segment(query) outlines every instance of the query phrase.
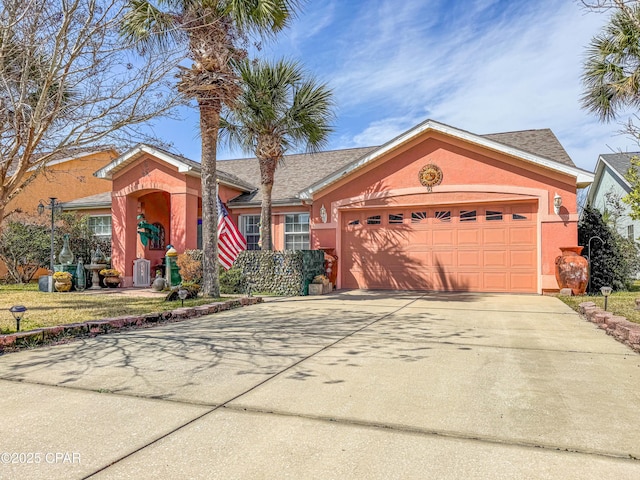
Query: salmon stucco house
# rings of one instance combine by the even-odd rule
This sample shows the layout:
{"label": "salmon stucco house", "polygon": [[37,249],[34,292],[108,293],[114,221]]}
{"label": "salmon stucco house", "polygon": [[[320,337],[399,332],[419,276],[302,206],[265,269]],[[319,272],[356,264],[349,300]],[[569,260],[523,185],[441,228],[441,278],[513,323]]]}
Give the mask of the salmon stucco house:
{"label": "salmon stucco house", "polygon": [[[577,245],[577,221],[576,190],[592,183],[594,174],[577,168],[550,129],[480,135],[428,120],[381,146],[330,151],[309,155],[288,155],[277,171],[273,195],[273,236],[275,249],[324,249],[338,257],[337,288],[393,289],[539,293],[558,289],[553,265],[561,247]],[[168,243],[180,251],[199,247],[201,231],[200,164],[149,145],[138,145],[96,172],[95,176],[113,181],[111,198],[104,198],[92,206],[112,209],[112,265],[125,273],[125,285],[132,285],[134,259],[149,258],[152,266],[160,263]],[[250,250],[259,248],[258,227],[261,196],[256,158],[218,161],[220,196],[247,239]],[[139,213],[161,230],[160,238],[143,247],[136,232]]]}

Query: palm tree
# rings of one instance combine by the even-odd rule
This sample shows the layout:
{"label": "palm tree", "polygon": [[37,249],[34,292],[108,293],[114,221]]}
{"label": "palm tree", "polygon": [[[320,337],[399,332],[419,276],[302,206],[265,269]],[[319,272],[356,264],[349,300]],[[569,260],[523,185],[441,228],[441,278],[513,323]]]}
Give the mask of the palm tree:
{"label": "palm tree", "polygon": [[640,6],[636,4],[616,11],[611,17],[608,23],[600,34],[593,38],[588,49],[582,78],[585,89],[582,98],[583,107],[599,116],[601,121],[609,121],[615,118],[620,109],[626,107],[640,107]]}
{"label": "palm tree", "polygon": [[332,91],[325,85],[306,75],[298,63],[281,60],[275,63],[263,61],[249,61],[245,59],[237,66],[242,82],[242,93],[227,112],[222,122],[222,133],[231,145],[237,145],[247,153],[255,155],[259,162],[261,177],[262,203],[260,229],[260,236],[263,250],[272,250],[271,231],[272,192],[276,168],[288,150],[302,146],[309,152],[317,151],[324,146],[333,129],[330,125],[333,115]]}
{"label": "palm tree", "polygon": [[297,0],[128,0],[130,6],[123,23],[123,33],[127,39],[139,41],[142,49],[162,51],[175,47],[185,48],[185,55],[193,62],[191,66],[182,68],[178,88],[180,92],[196,101],[199,106],[202,156],[201,161],[203,242],[203,292],[206,296],[219,297],[219,286],[217,260],[216,156],[218,132],[222,106],[233,101],[240,92],[239,79],[231,64],[246,57],[246,47],[249,36],[268,37],[285,27],[300,4]]}

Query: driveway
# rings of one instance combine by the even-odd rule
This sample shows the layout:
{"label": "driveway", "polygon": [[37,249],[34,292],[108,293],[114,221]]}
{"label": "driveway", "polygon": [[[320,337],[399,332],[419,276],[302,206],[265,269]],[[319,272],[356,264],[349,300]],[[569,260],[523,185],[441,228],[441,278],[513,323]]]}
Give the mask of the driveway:
{"label": "driveway", "polygon": [[523,295],[435,294],[352,291],[325,296],[284,299],[159,327],[97,337],[60,346],[0,356],[0,409],[2,421],[0,441],[0,478],[199,479],[309,478],[415,479],[527,479],[640,478],[640,357],[587,322],[555,298]]}

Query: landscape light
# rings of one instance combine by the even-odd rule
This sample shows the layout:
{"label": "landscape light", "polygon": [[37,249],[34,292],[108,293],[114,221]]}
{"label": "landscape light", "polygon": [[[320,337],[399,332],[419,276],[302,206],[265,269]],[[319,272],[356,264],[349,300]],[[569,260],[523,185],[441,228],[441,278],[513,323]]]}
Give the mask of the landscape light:
{"label": "landscape light", "polygon": [[22,318],[27,310],[27,307],[26,307],[22,305],[13,305],[9,310],[12,314],[16,321],[16,331],[20,331],[20,322]]}

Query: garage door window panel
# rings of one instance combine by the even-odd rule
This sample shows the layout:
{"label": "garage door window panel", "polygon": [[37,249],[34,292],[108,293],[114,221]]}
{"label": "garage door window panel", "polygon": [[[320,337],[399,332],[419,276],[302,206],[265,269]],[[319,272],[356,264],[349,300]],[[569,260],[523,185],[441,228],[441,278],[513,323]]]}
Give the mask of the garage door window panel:
{"label": "garage door window panel", "polygon": [[415,224],[418,223],[426,223],[428,218],[427,213],[426,211],[421,211],[417,212],[412,212],[411,215],[411,223]]}
{"label": "garage door window panel", "polygon": [[367,225],[381,225],[381,215],[376,215],[372,216],[368,216],[366,221]]}
{"label": "garage door window panel", "polygon": [[486,213],[485,218],[486,216],[486,221],[502,221],[503,219],[503,214],[501,211],[497,211],[487,210]]}
{"label": "garage door window panel", "polygon": [[451,211],[449,210],[447,211],[436,211],[435,216],[435,218],[437,221],[446,223],[451,221]]}
{"label": "garage door window panel", "polygon": [[389,214],[388,217],[388,223],[391,224],[403,224],[404,222],[404,214],[400,213],[396,214]]}
{"label": "garage door window panel", "polygon": [[460,222],[475,222],[477,219],[477,211],[475,210],[461,210],[460,213]]}

